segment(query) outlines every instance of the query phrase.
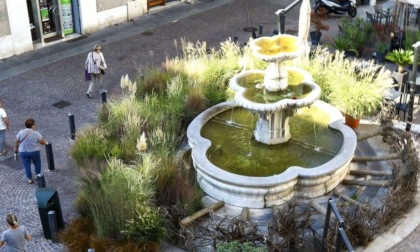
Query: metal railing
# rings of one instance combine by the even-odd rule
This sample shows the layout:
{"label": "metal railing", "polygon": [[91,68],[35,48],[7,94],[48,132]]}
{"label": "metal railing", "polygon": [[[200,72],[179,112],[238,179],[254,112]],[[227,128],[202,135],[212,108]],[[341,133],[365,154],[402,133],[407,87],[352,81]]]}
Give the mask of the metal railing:
{"label": "metal railing", "polygon": [[417,72],[418,63],[420,46],[420,40],[413,45],[414,51],[413,68],[410,83],[410,95],[409,108],[406,127],[406,131],[409,132],[411,129],[413,115],[414,105],[414,98],[416,86]]}
{"label": "metal railing", "polygon": [[338,210],[336,206],[331,198],[329,198],[328,203],[325,223],[323,235],[322,242],[321,252],[327,251],[326,248],[326,243],[329,226],[330,219],[331,215],[331,211],[333,212],[338,221],[338,230],[336,238],[335,249],[336,247],[335,251],[337,252],[341,251],[341,245],[343,241],[345,243],[344,244],[349,252],[354,252],[354,250],[344,230],[344,221]]}
{"label": "metal railing", "polygon": [[278,28],[279,34],[284,34],[285,30],[285,23],[286,19],[285,14],[294,7],[300,2],[303,0],[296,0],[293,2],[288,6],[286,8],[277,10],[275,13],[278,17]]}

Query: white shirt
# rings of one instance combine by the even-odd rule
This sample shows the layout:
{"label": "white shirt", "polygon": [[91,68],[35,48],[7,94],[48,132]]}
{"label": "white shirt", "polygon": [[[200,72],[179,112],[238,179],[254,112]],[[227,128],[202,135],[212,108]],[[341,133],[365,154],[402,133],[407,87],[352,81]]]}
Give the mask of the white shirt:
{"label": "white shirt", "polygon": [[3,118],[6,118],[7,116],[7,115],[4,109],[2,108],[0,108],[0,130],[4,130],[7,129],[6,125],[3,120]]}

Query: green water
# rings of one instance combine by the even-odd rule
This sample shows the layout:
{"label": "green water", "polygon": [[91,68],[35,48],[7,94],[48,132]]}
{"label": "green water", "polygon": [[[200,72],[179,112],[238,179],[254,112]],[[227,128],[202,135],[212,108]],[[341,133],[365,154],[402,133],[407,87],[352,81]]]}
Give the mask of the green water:
{"label": "green water", "polygon": [[207,154],[208,159],[215,165],[222,169],[235,174],[260,177],[276,175],[281,173],[291,166],[299,166],[305,168],[315,167],[323,164],[332,159],[342,146],[343,138],[340,132],[329,129],[327,125],[330,120],[325,112],[313,106],[310,109],[306,107],[300,109],[294,116],[289,118],[290,131],[292,138],[286,143],[275,145],[267,145],[257,142],[253,138],[253,131],[255,127],[257,116],[245,109],[241,108],[237,108],[223,112],[210,120],[202,129],[201,134],[204,138],[211,140],[212,145]]}
{"label": "green water", "polygon": [[244,93],[244,97],[251,101],[264,104],[277,102],[282,99],[288,98],[293,99],[299,99],[304,97],[311,92],[311,88],[308,86],[302,83],[304,78],[302,74],[293,70],[289,70],[288,83],[288,87],[284,90],[279,91],[275,92],[269,92],[261,88],[257,88],[258,84],[263,83],[264,79],[264,73],[258,74],[257,73],[248,75],[240,79],[238,85],[247,89]]}

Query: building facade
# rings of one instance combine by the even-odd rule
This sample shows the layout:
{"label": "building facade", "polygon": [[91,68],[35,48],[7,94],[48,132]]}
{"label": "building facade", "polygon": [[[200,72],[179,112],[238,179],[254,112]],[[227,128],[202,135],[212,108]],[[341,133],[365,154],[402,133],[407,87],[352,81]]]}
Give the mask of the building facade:
{"label": "building facade", "polygon": [[0,0],[0,59],[23,53],[44,46],[53,41],[60,40],[64,40],[81,35],[88,35],[105,27],[125,22],[143,15],[147,13],[148,5],[148,0]]}

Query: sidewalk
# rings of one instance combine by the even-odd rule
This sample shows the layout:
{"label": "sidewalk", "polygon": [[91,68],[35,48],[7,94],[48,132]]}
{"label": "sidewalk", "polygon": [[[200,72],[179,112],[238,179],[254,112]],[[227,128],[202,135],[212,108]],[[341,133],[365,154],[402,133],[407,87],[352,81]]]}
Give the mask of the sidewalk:
{"label": "sidewalk", "polygon": [[[77,134],[81,129],[97,121],[97,113],[102,101],[96,89],[95,99],[87,99],[85,95],[87,84],[82,80],[85,58],[95,43],[101,44],[109,69],[104,77],[104,84],[108,90],[108,100],[118,98],[121,93],[119,83],[121,76],[127,74],[133,78],[146,67],[152,65],[160,66],[166,57],[173,57],[180,53],[174,44],[174,40],[180,42],[180,38],[190,41],[205,41],[208,47],[215,47],[230,37],[237,36],[240,43],[247,42],[251,34],[243,31],[243,27],[257,27],[261,23],[264,27],[264,35],[271,36],[272,30],[277,29],[277,23],[275,11],[286,6],[282,1],[270,0],[199,0],[192,4],[180,2],[153,12],[131,22],[107,28],[87,36],[81,36],[69,41],[59,43],[0,61],[0,97],[4,102],[4,106],[11,122],[11,128],[6,134],[9,154],[8,159],[0,163],[1,174],[0,179],[1,202],[0,211],[0,218],[11,212],[16,213],[20,223],[28,227],[34,239],[28,243],[28,252],[65,251],[62,245],[53,243],[44,238],[35,197],[36,185],[27,185],[20,162],[13,162],[12,143],[17,132],[24,127],[23,122],[30,116],[36,120],[37,128],[47,141],[52,142],[56,171],[49,172],[45,156],[45,149],[41,148],[42,162],[42,169],[45,174],[47,186],[56,188],[60,198],[64,220],[68,223],[76,214],[73,203],[78,191],[77,177],[78,173],[75,162],[70,158],[68,153],[73,144],[70,135],[68,113],[74,114]],[[297,33],[299,8],[296,7],[286,15],[286,30]],[[414,238],[410,238],[406,246],[401,247],[402,251],[411,246],[420,250],[420,237],[413,232]],[[4,222],[0,222],[0,231],[7,228]],[[359,7],[359,15],[363,8]]]}

